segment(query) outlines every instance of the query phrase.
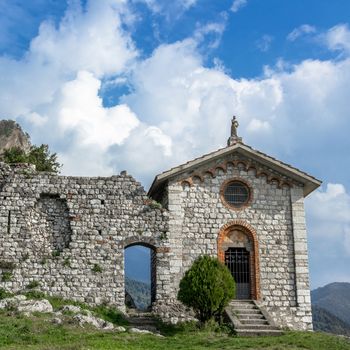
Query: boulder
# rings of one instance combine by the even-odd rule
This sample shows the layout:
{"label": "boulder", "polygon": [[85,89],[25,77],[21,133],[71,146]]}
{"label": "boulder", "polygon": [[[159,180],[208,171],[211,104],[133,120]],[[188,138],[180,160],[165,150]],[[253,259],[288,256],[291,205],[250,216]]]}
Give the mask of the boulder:
{"label": "boulder", "polygon": [[90,315],[89,315],[78,314],[73,317],[73,320],[77,322],[80,326],[84,327],[85,324],[91,325],[98,329],[106,330],[110,330],[114,329],[114,325],[110,322],[104,320]]}
{"label": "boulder", "polygon": [[67,312],[73,313],[76,314],[83,312],[82,311],[81,307],[73,305],[64,305],[60,310],[62,313]]}
{"label": "boulder", "polygon": [[152,334],[154,333],[150,331],[145,329],[143,329],[133,328],[135,327],[129,329],[130,334],[131,333],[146,334]]}
{"label": "boulder", "polygon": [[126,331],[125,327],[121,326],[117,326],[113,329],[115,329],[115,331],[120,332],[126,332]]}
{"label": "boulder", "polygon": [[53,308],[49,301],[45,299],[41,299],[43,300],[24,300],[19,302],[17,306],[17,310],[20,312],[27,313],[39,312],[44,313],[51,313],[53,312]]}
{"label": "boulder", "polygon": [[10,298],[6,298],[2,300],[0,300],[0,309],[14,308],[17,309],[18,304],[21,302],[25,301],[27,298],[23,295],[17,295],[15,296]]}
{"label": "boulder", "polygon": [[54,324],[59,325],[63,323],[62,319],[61,319],[57,317],[54,318],[50,321]]}

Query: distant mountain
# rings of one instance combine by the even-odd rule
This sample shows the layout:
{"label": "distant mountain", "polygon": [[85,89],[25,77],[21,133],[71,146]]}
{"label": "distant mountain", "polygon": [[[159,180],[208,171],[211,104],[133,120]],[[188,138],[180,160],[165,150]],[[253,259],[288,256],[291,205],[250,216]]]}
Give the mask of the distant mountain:
{"label": "distant mountain", "polygon": [[345,283],[335,282],[312,291],[311,293],[311,297],[313,309],[314,330],[320,330],[337,334],[350,335],[350,283]]}
{"label": "distant mountain", "polygon": [[27,152],[30,150],[31,144],[29,135],[23,131],[21,127],[15,121],[11,120],[0,120],[0,154],[2,154],[5,150],[13,147],[17,147],[22,149]]}
{"label": "distant mountain", "polygon": [[350,325],[341,320],[329,312],[324,309],[317,306],[313,306],[312,311],[314,330],[316,331],[320,331],[337,334],[342,335],[350,336]]}
{"label": "distant mountain", "polygon": [[334,315],[346,323],[350,324],[350,283],[345,283],[335,282],[322,287],[312,291],[311,293],[312,305],[320,307]]}
{"label": "distant mountain", "polygon": [[151,302],[151,288],[150,284],[149,284],[139,281],[134,280],[127,277],[125,279],[125,287],[127,292],[131,297],[133,301],[137,308],[141,310],[145,310],[150,306]]}

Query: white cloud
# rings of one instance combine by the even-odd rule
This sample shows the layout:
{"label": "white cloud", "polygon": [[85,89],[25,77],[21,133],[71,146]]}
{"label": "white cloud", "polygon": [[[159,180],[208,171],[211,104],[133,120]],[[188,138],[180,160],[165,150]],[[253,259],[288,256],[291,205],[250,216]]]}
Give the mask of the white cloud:
{"label": "white cloud", "polygon": [[271,45],[273,41],[273,37],[269,35],[265,34],[257,41],[257,43],[256,44],[259,50],[263,52],[267,52],[270,48]]}
{"label": "white cloud", "polygon": [[57,119],[61,130],[64,132],[71,130],[75,130],[81,144],[98,146],[103,150],[107,150],[111,145],[122,143],[129,135],[131,130],[137,126],[139,122],[135,114],[125,105],[119,105],[109,108],[102,107],[102,101],[98,94],[101,84],[90,72],[81,71],[75,80],[68,82],[62,87],[60,101],[55,107],[55,110],[58,115],[52,115]]}
{"label": "white cloud", "polygon": [[226,19],[225,16],[221,22],[214,22],[201,26],[197,28],[194,34],[194,39],[199,43],[206,39],[205,45],[208,48],[214,49],[218,47],[220,43],[221,39],[226,27]]}
{"label": "white cloud", "polygon": [[346,191],[344,185],[340,184],[335,184],[329,183],[324,190],[321,189],[315,192],[309,200],[309,204],[310,214],[314,216],[318,220],[336,222],[344,224],[350,224],[350,195]]}
{"label": "white cloud", "polygon": [[324,34],[323,33],[322,37],[325,43],[330,50],[339,51],[346,52],[344,53],[350,54],[350,30],[347,24],[340,24],[335,26],[330,29]]}
{"label": "white cloud", "polygon": [[134,2],[138,2],[145,3],[150,10],[156,14],[164,15],[168,20],[174,19],[181,17],[181,15],[192,7],[196,5],[198,0],[175,0],[171,1],[167,0],[131,0]]}
{"label": "white cloud", "polygon": [[[334,184],[328,183],[326,186],[316,191],[306,199],[305,204],[307,220],[311,273],[311,279],[313,287],[318,287],[336,281],[350,281],[350,274],[348,269],[350,257],[350,195],[346,190],[345,186],[341,184]],[[337,267],[335,271],[334,266]]]}
{"label": "white cloud", "polygon": [[253,118],[249,123],[247,127],[247,130],[250,132],[265,132],[270,130],[271,128],[270,123],[267,121],[262,121],[258,119]]}
{"label": "white cloud", "polygon": [[[44,142],[49,144],[60,154],[65,164],[63,171],[67,173],[87,175],[94,173],[97,169],[101,171],[100,175],[110,173],[110,167],[104,154],[112,145],[122,143],[139,121],[127,105],[119,105],[109,108],[104,108],[99,93],[102,78],[108,78],[118,83],[130,69],[138,53],[133,44],[130,33],[125,32],[124,27],[132,22],[132,16],[124,0],[90,1],[83,10],[77,1],[71,2],[63,19],[57,26],[49,21],[44,22],[40,27],[38,36],[32,40],[29,50],[21,61],[5,57],[0,57],[0,74],[2,81],[0,88],[0,117],[20,119],[36,143]],[[96,158],[96,167],[88,166],[94,154]],[[80,161],[70,161],[69,154],[75,158]]]}
{"label": "white cloud", "polygon": [[296,40],[300,37],[305,34],[311,34],[316,32],[316,28],[315,27],[308,24],[304,24],[294,29],[288,34],[287,39],[287,40],[291,41],[295,41]]}
{"label": "white cloud", "polygon": [[78,6],[70,9],[57,28],[54,24],[48,21],[44,22],[40,27],[38,36],[31,42],[30,53],[39,62],[43,64],[48,63],[53,65],[62,72],[67,72],[82,70],[87,70],[100,77],[106,75],[116,74],[124,70],[127,63],[137,55],[136,51],[129,35],[123,31],[121,24],[121,16],[125,1],[121,0],[108,0],[104,1],[89,1],[85,11]]}
{"label": "white cloud", "polygon": [[318,190],[308,198],[306,203],[307,211],[310,216],[313,227],[311,233],[318,240],[330,241],[329,246],[337,244],[350,256],[350,195],[342,184],[334,184],[328,183],[325,189]]}
{"label": "white cloud", "polygon": [[233,12],[237,12],[246,5],[248,1],[246,0],[234,0],[231,6],[231,11]]}

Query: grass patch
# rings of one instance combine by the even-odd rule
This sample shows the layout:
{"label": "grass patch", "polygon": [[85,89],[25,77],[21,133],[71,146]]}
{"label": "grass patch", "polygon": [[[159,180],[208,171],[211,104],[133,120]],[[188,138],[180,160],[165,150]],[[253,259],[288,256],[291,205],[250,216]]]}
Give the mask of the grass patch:
{"label": "grass patch", "polygon": [[207,330],[199,330],[192,324],[188,324],[172,327],[170,335],[170,327],[165,339],[150,335],[139,335],[133,334],[97,331],[89,328],[81,328],[77,326],[68,324],[58,325],[52,325],[49,321],[49,315],[42,317],[10,317],[4,312],[0,312],[0,348],[10,350],[42,350],[46,349],[55,350],[85,350],[89,349],[108,350],[145,350],[150,349],[155,350],[166,349],[189,350],[216,349],[227,350],[231,349],[302,350],[350,350],[350,342],[345,339],[321,333],[303,332],[289,332],[279,337],[269,337],[241,338]]}
{"label": "grass patch", "polygon": [[13,295],[13,294],[9,292],[2,288],[0,288],[0,300],[14,296]]}
{"label": "grass patch", "polygon": [[[142,335],[126,333],[118,333],[111,331],[100,331],[90,327],[82,328],[74,324],[65,322],[60,325],[51,324],[52,314],[37,314],[27,317],[4,310],[0,310],[0,349],[13,350],[95,350],[161,350],[165,349],[188,350],[216,349],[225,350],[233,349],[272,350],[350,350],[350,341],[344,338],[323,333],[303,332],[286,332],[283,336],[273,337],[261,337],[245,338],[232,335],[232,329],[227,329],[225,325],[208,324],[201,328],[194,322],[183,323],[175,326],[158,323],[159,328],[166,338],[161,338],[151,335]],[[90,307],[86,304],[57,297],[51,297],[37,291],[27,291],[26,296],[32,299],[38,299],[47,298],[56,310],[67,304],[79,306],[84,310],[93,311],[95,315],[113,323],[117,325],[126,325],[127,323],[120,312],[114,308],[102,305],[95,307]],[[6,291],[0,289],[0,300]]]}
{"label": "grass patch", "polygon": [[5,272],[2,272],[1,280],[2,282],[6,282],[11,281],[13,276],[12,272],[7,271],[3,271]]}
{"label": "grass patch", "polygon": [[34,291],[29,291],[23,294],[29,299],[34,299],[38,300],[42,299],[46,299],[50,302],[54,309],[56,311],[60,310],[64,305],[72,305],[80,307],[83,310],[87,310],[92,311],[94,315],[107,321],[111,322],[116,325],[128,325],[128,323],[121,312],[117,309],[109,306],[103,305],[92,307],[84,303],[55,296],[49,296],[42,292],[33,290]]}

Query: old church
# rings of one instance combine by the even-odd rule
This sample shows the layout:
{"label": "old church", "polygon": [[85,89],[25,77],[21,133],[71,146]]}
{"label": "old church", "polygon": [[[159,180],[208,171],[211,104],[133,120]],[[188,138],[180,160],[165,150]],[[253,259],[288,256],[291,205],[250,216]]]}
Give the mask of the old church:
{"label": "old church", "polygon": [[[141,185],[125,172],[112,177],[74,177],[38,172],[30,165],[0,165],[0,272],[12,277],[0,282],[0,287],[12,291],[21,291],[36,282],[41,290],[48,294],[57,295],[94,304],[105,302],[125,311],[125,282],[124,259],[125,249],[134,245],[143,245],[151,249],[151,278],[152,310],[165,320],[173,322],[187,319],[187,311],[176,299],[179,283],[184,273],[198,256],[206,254],[219,258],[230,270],[236,282],[238,301],[232,303],[232,307],[251,309],[268,324],[295,329],[312,329],[307,242],[304,207],[304,198],[322,183],[310,175],[246,145],[237,134],[238,122],[233,117],[230,136],[226,147],[156,175],[147,195]],[[232,320],[239,325],[245,324],[243,318]]]}

